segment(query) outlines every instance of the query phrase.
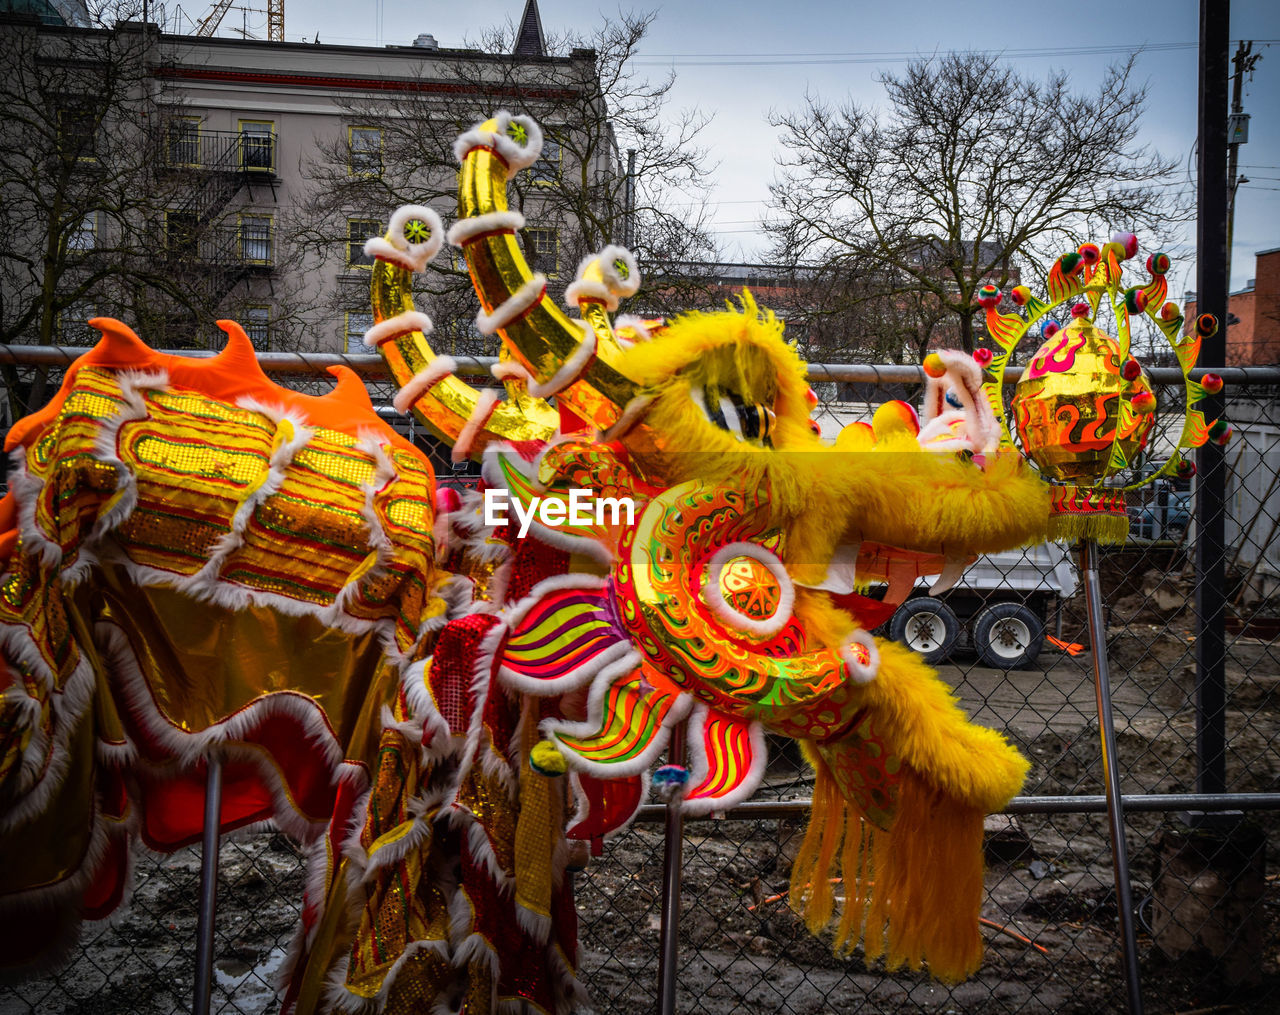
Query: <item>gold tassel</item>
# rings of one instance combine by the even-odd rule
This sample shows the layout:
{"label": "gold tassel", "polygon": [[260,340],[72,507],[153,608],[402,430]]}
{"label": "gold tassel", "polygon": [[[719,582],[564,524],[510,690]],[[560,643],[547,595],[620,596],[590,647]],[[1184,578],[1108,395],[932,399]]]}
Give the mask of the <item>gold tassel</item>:
{"label": "gold tassel", "polygon": [[815,756],[816,779],[812,817],[792,871],[790,902],[812,932],[819,932],[830,922],[834,908],[833,878],[841,877],[846,902],[832,944],[837,953],[849,954],[862,935],[868,963],[884,955],[889,970],[905,966],[918,970],[926,961],[934,978],[954,983],[972,974],[981,963],[982,949],[979,920],[983,892],[982,811],[934,789],[909,767],[902,770],[893,822],[889,830],[873,827],[842,797],[826,764]]}
{"label": "gold tassel", "polygon": [[1056,514],[1051,516],[1049,523],[1049,534],[1051,539],[1073,542],[1083,539],[1090,539],[1102,545],[1118,545],[1124,543],[1129,533],[1129,520],[1127,516],[1101,512],[1095,515],[1073,514]]}

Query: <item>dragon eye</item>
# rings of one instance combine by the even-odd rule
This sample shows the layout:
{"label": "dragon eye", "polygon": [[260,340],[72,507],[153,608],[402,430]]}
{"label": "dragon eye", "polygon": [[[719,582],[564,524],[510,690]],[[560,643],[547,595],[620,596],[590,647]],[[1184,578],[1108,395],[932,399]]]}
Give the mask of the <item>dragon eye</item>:
{"label": "dragon eye", "polygon": [[961,409],[964,407],[962,402],[956,394],[952,390],[948,390],[945,396],[945,400],[948,405],[956,409]]}
{"label": "dragon eye", "polygon": [[694,401],[712,424],[739,439],[771,445],[771,437],[776,421],[776,416],[773,410],[759,403],[748,403],[735,393],[719,391],[716,387],[709,385],[691,392]]}

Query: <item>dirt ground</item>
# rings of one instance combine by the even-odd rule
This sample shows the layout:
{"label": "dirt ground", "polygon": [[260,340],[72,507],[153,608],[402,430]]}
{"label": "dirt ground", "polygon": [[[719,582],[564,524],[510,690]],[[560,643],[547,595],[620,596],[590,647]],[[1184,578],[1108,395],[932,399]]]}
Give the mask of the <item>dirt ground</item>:
{"label": "dirt ground", "polygon": [[[1093,1014],[1124,1011],[1124,982],[1117,932],[1111,856],[1105,815],[1058,814],[990,820],[988,894],[982,915],[1004,930],[986,927],[987,961],[972,981],[949,988],[918,974],[888,975],[855,956],[841,960],[805,931],[782,898],[802,828],[800,820],[705,820],[688,823],[683,843],[678,1011],[703,1013],[948,1012]],[[132,905],[111,922],[87,930],[82,951],[61,974],[16,988],[0,988],[0,1015],[189,1012],[199,858],[192,850],[140,861]],[[1177,815],[1130,813],[1126,823],[1147,1012],[1280,1012],[1280,886],[1270,873],[1254,898],[1234,911],[1240,935],[1231,948],[1236,984],[1204,953],[1168,958],[1152,941],[1164,829],[1186,828]],[[943,672],[976,720],[1006,730],[1034,764],[1027,794],[1101,794],[1101,763],[1090,659],[1046,650],[1043,669],[1007,673],[979,668],[963,655]],[[1109,645],[1119,756],[1126,792],[1194,791],[1193,646],[1177,615],[1146,625],[1124,616],[1122,597],[1114,599]],[[584,978],[599,1014],[656,1011],[663,841],[660,825],[638,823],[577,878]],[[265,1013],[277,1010],[270,982],[297,920],[303,873],[299,852],[284,836],[267,834],[230,841],[223,846],[214,1010]],[[1280,792],[1280,669],[1272,642],[1233,638],[1228,665],[1228,780],[1232,790]],[[804,799],[812,790],[787,746],[777,743],[763,798]],[[1280,840],[1280,815],[1260,811],[1248,817],[1264,830],[1274,860]]]}

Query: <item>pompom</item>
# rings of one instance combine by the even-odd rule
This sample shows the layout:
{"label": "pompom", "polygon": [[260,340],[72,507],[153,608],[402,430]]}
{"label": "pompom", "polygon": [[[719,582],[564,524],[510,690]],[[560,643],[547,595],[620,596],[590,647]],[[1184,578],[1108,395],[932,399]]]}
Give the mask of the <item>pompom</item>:
{"label": "pompom", "polygon": [[1084,263],[1082,256],[1074,251],[1061,256],[1060,261],[1061,267],[1064,274],[1071,275],[1077,272]]}
{"label": "pompom", "polygon": [[984,284],[978,291],[976,298],[977,303],[987,309],[991,309],[999,304],[1001,297],[1001,293],[998,287],[992,284]]}
{"label": "pompom", "polygon": [[980,367],[985,368],[994,360],[994,354],[989,348],[977,348],[973,353],[973,358]]}
{"label": "pompom", "polygon": [[656,795],[663,800],[668,802],[676,798],[683,790],[689,779],[689,771],[686,767],[678,765],[665,765],[660,767],[653,773],[652,786]]}
{"label": "pompom", "polygon": [[552,741],[543,740],[536,744],[531,751],[529,756],[530,766],[533,770],[544,776],[553,777],[561,775],[566,771],[567,767],[566,759]]}
{"label": "pompom", "polygon": [[1142,288],[1134,287],[1125,291],[1125,304],[1128,310],[1132,314],[1138,314],[1142,313],[1146,310],[1149,299],[1148,295]]}
{"label": "pompom", "polygon": [[1042,339],[1047,340],[1053,337],[1060,329],[1060,325],[1055,321],[1050,320],[1044,323],[1041,328],[1041,335]]}
{"label": "pompom", "polygon": [[1016,305],[1021,307],[1026,305],[1031,296],[1031,290],[1026,286],[1020,285],[1010,290],[1010,297]]}
{"label": "pompom", "polygon": [[1154,276],[1158,276],[1166,274],[1170,266],[1170,258],[1165,252],[1157,252],[1149,256],[1146,263],[1148,272]]}
{"label": "pompom", "polygon": [[1121,374],[1124,379],[1131,382],[1137,379],[1141,374],[1141,368],[1136,359],[1131,357],[1126,360],[1121,369]]}
{"label": "pompom", "polygon": [[819,398],[812,388],[808,387],[805,393],[805,400],[810,407],[816,407],[819,403]]}
{"label": "pompom", "polygon": [[1100,248],[1096,244],[1090,243],[1084,243],[1078,249],[1078,253],[1087,265],[1094,265],[1100,260],[1101,256]]}
{"label": "pompom", "polygon": [[1200,380],[1201,385],[1207,394],[1214,395],[1218,393],[1223,389],[1224,383],[1221,376],[1213,373],[1206,373]]}
{"label": "pompom", "polygon": [[1135,412],[1141,415],[1146,415],[1155,411],[1157,405],[1157,401],[1155,395],[1147,390],[1136,394],[1131,398],[1130,402],[1132,407]]}
{"label": "pompom", "polygon": [[1198,315],[1195,326],[1197,334],[1202,338],[1206,338],[1211,337],[1217,333],[1218,327],[1218,322],[1216,317],[1212,314],[1206,314]]}
{"label": "pompom", "polygon": [[462,505],[461,497],[457,490],[450,487],[441,487],[436,491],[435,504],[437,514],[449,514],[459,510]]}
{"label": "pompom", "polygon": [[1089,306],[1085,303],[1076,303],[1071,306],[1070,313],[1073,318],[1082,318],[1089,316]]}
{"label": "pompom", "polygon": [[923,360],[923,369],[928,376],[935,379],[943,377],[946,373],[946,367],[944,362],[940,356],[936,353],[931,353]]}
{"label": "pompom", "polygon": [[1175,470],[1177,477],[1183,479],[1188,479],[1195,475],[1197,470],[1195,464],[1191,461],[1184,458],[1180,458],[1177,463]]}
{"label": "pompom", "polygon": [[1221,418],[1214,421],[1209,430],[1209,438],[1220,445],[1225,445],[1229,440],[1233,432],[1232,428],[1226,420]]}
{"label": "pompom", "polygon": [[1176,320],[1180,314],[1180,308],[1174,302],[1170,301],[1164,304],[1160,311],[1160,315],[1161,319],[1167,322]]}
{"label": "pompom", "polygon": [[1135,234],[1127,232],[1117,232],[1111,237],[1111,242],[1117,246],[1123,252],[1123,256],[1118,259],[1126,259],[1131,258],[1137,253],[1139,245],[1138,240]]}

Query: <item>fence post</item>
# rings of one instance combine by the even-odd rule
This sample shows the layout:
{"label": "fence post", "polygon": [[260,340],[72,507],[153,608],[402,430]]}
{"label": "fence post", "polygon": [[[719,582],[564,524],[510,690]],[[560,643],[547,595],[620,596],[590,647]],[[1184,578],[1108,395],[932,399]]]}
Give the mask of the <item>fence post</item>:
{"label": "fence post", "polygon": [[222,758],[214,751],[206,759],[206,781],[204,823],[202,841],[201,874],[197,928],[195,979],[193,997],[193,1015],[206,1015],[210,1012],[214,930],[219,856],[222,787]]}
{"label": "fence post", "polygon": [[1084,577],[1090,641],[1094,667],[1096,697],[1101,740],[1104,782],[1108,813],[1118,913],[1126,978],[1129,1015],[1142,1015],[1143,1007],[1124,823],[1108,667],[1106,635],[1098,569],[1097,543],[1085,538],[1080,544],[1081,570]]}
{"label": "fence post", "polygon": [[[659,968],[659,1015],[674,1015],[677,982],[678,930],[679,922],[683,833],[682,794],[675,794],[666,804]],[[668,750],[668,764],[683,765],[685,761],[685,734],[683,725],[679,725],[673,730]]]}

